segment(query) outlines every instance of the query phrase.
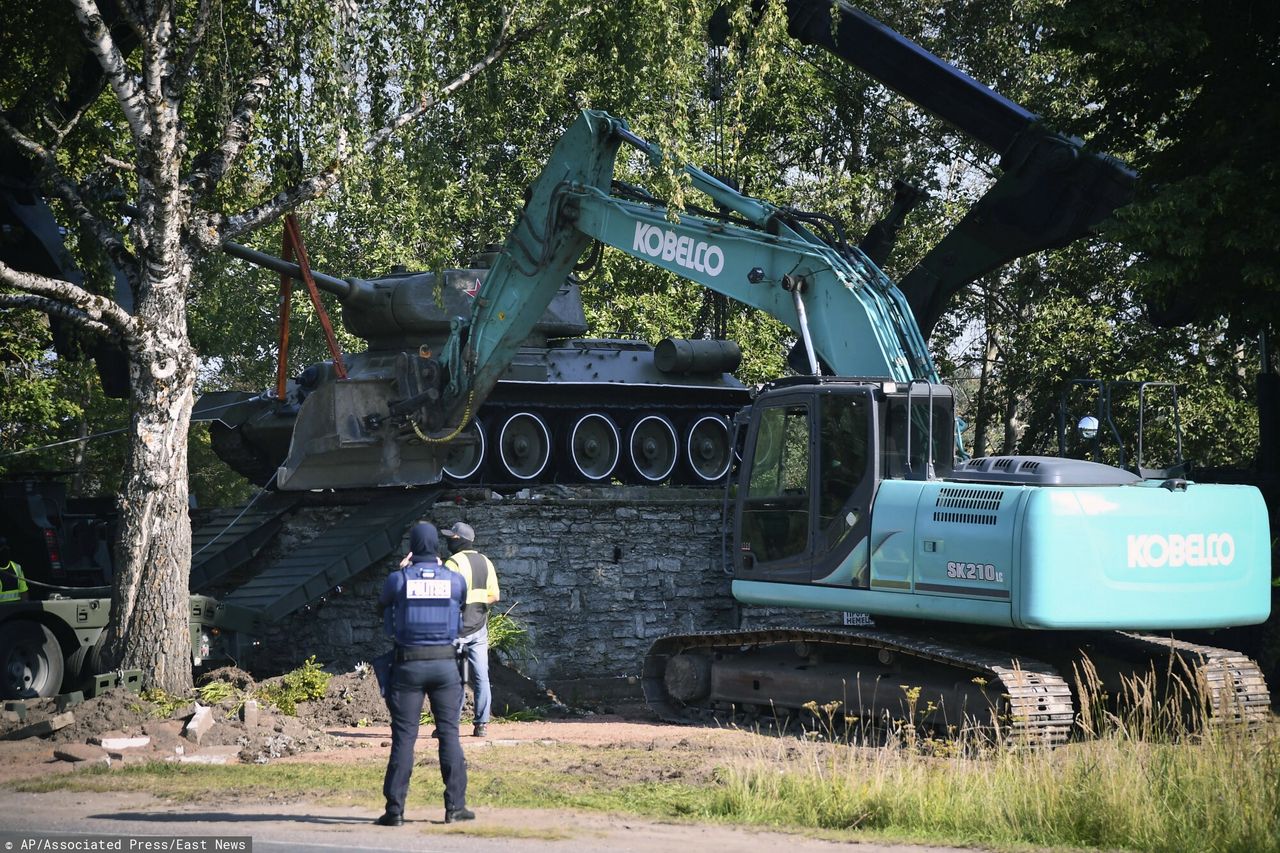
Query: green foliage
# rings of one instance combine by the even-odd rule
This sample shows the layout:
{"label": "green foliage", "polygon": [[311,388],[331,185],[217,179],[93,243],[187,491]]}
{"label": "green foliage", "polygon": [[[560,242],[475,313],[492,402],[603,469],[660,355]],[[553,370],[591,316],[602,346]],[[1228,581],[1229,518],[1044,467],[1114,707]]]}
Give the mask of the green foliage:
{"label": "green foliage", "polygon": [[[19,475],[25,472],[63,472],[69,475],[72,495],[111,493],[118,486],[125,443],[123,434],[107,435],[77,443],[74,439],[127,426],[128,414],[124,402],[104,397],[92,361],[55,358],[52,349],[52,338],[47,320],[36,312],[22,312],[10,315],[0,327],[0,474]],[[60,443],[46,450],[36,449]]]}
{"label": "green foliage", "polygon": [[321,664],[317,663],[313,654],[299,667],[283,675],[278,682],[260,685],[255,693],[255,697],[276,707],[280,712],[291,716],[296,715],[296,703],[314,700],[324,696],[332,675],[324,671]]}
{"label": "green foliage", "polygon": [[1157,0],[1136,4],[1115,0],[1070,0],[1048,15],[1056,50],[1075,57],[1096,108],[1078,115],[1077,129],[1092,136],[1103,147],[1129,159],[1142,173],[1139,202],[1119,213],[1108,231],[1138,255],[1126,279],[1169,320],[1210,322],[1224,316],[1238,335],[1246,335],[1280,317],[1280,154],[1273,142],[1280,128],[1280,103],[1275,96],[1275,60],[1280,28],[1276,16],[1255,3]]}
{"label": "green foliage", "polygon": [[511,711],[500,716],[499,719],[511,722],[535,722],[545,720],[548,714],[548,709],[544,707],[532,707]]}
{"label": "green foliage", "polygon": [[241,692],[229,682],[219,680],[210,682],[197,688],[196,692],[200,702],[208,706],[216,705],[239,696]]}
{"label": "green foliage", "polygon": [[526,659],[530,652],[530,642],[526,626],[510,614],[518,602],[502,612],[491,611],[488,616],[487,626],[489,641],[489,648],[510,660]]}
{"label": "green foliage", "polygon": [[140,695],[141,699],[150,704],[150,716],[159,719],[169,719],[176,713],[191,706],[191,699],[171,694],[158,687],[154,687],[142,691]]}

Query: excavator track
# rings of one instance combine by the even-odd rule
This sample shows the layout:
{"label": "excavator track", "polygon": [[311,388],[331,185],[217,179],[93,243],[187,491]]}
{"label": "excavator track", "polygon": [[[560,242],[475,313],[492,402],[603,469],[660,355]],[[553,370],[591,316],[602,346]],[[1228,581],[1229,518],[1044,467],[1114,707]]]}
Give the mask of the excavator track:
{"label": "excavator track", "polygon": [[1181,672],[1173,671],[1173,677],[1192,677],[1197,673],[1207,694],[1204,710],[1210,715],[1207,721],[1210,725],[1243,724],[1252,727],[1260,725],[1271,718],[1271,701],[1264,674],[1254,661],[1237,651],[1193,643],[1173,638],[1124,632],[1116,632],[1108,636],[1105,644],[1108,650],[1129,657],[1138,657],[1155,665],[1157,669],[1169,667],[1173,656],[1177,656],[1186,666]]}
{"label": "excavator track", "polygon": [[[1070,686],[1052,666],[1032,659],[939,641],[926,636],[875,630],[825,630],[784,628],[764,630],[673,635],[656,641],[644,660],[642,682],[647,703],[663,720],[688,724],[692,713],[754,705],[775,709],[797,709],[839,701],[846,709],[841,713],[866,718],[904,719],[913,714],[927,724],[951,729],[976,724],[1004,742],[1049,747],[1067,742],[1075,718]],[[857,709],[847,700],[851,690],[857,697]],[[913,701],[906,698],[912,688],[920,688]],[[946,718],[948,698],[952,716]]]}

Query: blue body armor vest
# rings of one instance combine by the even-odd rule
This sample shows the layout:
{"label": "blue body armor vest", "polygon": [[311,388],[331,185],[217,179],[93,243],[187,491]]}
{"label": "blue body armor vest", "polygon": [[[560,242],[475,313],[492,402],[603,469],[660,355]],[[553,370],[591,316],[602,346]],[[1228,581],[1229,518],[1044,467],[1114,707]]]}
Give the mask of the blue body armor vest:
{"label": "blue body armor vest", "polygon": [[460,620],[460,608],[466,593],[465,582],[455,573],[440,565],[416,563],[401,571],[403,583],[395,603],[395,643],[404,646],[451,645],[458,636]]}

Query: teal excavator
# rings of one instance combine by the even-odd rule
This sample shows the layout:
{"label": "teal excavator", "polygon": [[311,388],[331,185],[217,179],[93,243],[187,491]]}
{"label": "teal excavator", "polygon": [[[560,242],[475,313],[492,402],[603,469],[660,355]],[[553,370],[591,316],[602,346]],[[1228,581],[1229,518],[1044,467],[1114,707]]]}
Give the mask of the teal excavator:
{"label": "teal excavator", "polygon": [[1075,714],[1067,672],[1087,652],[1105,680],[1117,681],[1172,653],[1188,658],[1210,680],[1219,714],[1255,719],[1269,713],[1269,695],[1256,665],[1234,652],[1134,632],[1252,624],[1269,615],[1270,543],[1266,506],[1253,487],[1196,484],[1171,474],[1151,479],[1098,463],[1050,457],[960,458],[952,389],[940,381],[905,296],[857,247],[819,236],[805,226],[806,215],[744,196],[698,168],[685,167],[690,182],[722,215],[674,215],[644,190],[612,181],[616,154],[624,143],[655,159],[660,153],[617,118],[588,110],[561,138],[477,299],[474,311],[425,375],[441,378],[398,416],[376,419],[376,427],[396,430],[395,417],[442,436],[455,431],[492,386],[529,327],[593,239],[777,317],[793,330],[809,363],[808,372],[767,384],[738,418],[741,453],[732,518],[732,594],[742,604],[875,614],[894,630],[775,629],[666,637],[655,644],[644,661],[645,695],[663,717],[683,720],[689,712],[730,708],[762,710],[839,702],[869,715],[901,713],[902,683],[920,687],[934,723],[953,726],[974,717],[1014,734],[1050,744],[1066,740]]}

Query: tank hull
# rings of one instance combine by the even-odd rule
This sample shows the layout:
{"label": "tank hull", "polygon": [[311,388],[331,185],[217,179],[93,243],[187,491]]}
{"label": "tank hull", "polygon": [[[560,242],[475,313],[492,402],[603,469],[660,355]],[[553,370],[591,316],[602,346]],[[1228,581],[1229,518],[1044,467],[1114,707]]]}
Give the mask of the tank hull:
{"label": "tank hull", "polygon": [[[722,483],[729,466],[731,417],[750,402],[750,391],[723,368],[726,360],[707,362],[702,373],[664,373],[656,366],[653,347],[634,341],[576,339],[522,350],[486,402],[471,414],[459,435],[446,442],[427,442],[414,430],[391,435],[367,428],[369,414],[379,412],[404,395],[395,381],[396,352],[368,352],[351,357],[348,380],[333,381],[328,364],[313,366],[312,392],[292,382],[286,400],[240,392],[219,392],[201,397],[193,418],[209,421],[213,448],[222,461],[254,483],[288,490],[423,485],[441,481],[509,487],[561,482],[617,482],[646,485],[669,481],[694,486]],[[583,442],[584,429],[594,438]]]}

